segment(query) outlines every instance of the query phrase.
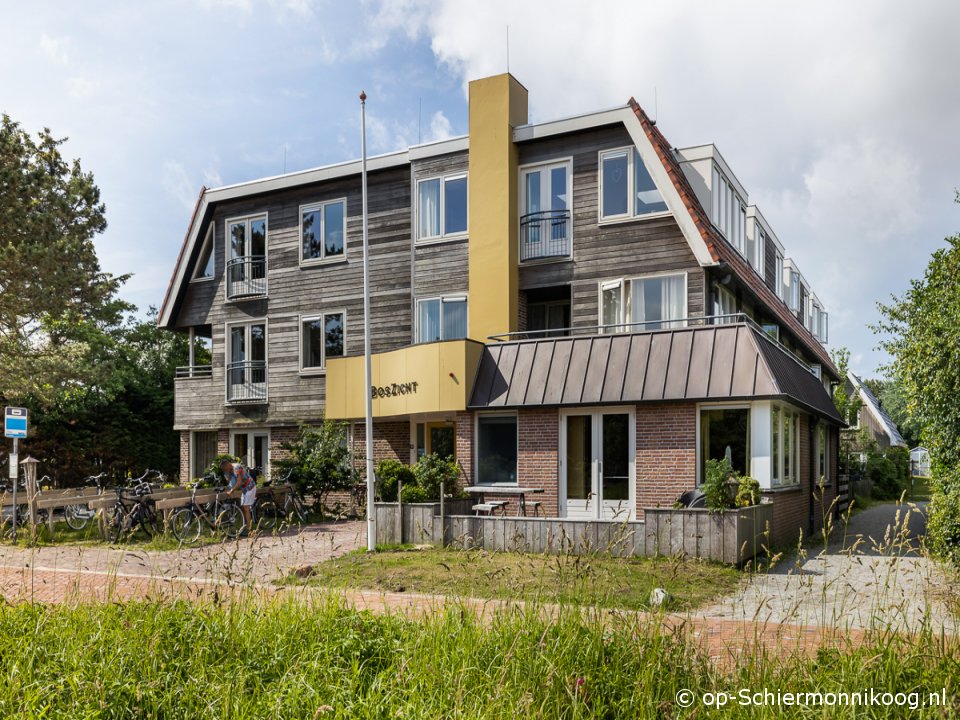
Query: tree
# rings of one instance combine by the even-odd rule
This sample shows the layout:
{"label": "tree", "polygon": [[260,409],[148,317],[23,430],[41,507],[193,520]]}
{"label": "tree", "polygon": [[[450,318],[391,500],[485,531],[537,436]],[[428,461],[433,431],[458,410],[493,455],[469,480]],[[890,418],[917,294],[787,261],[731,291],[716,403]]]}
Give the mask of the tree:
{"label": "tree", "polygon": [[350,463],[349,432],[347,423],[325,420],[318,426],[302,426],[295,441],[290,443],[282,443],[281,448],[289,454],[275,463],[281,474],[292,471],[290,480],[298,485],[302,493],[313,495],[315,509],[322,512],[327,495],[332,491],[350,488],[352,481]]}
{"label": "tree", "polygon": [[[854,388],[848,386],[848,380],[850,352],[845,346],[832,350],[832,356],[838,370],[841,381],[834,387],[833,400],[836,408],[840,416],[851,425],[856,425],[858,416],[862,405],[862,400]],[[840,431],[841,459],[842,472],[850,472],[850,454],[860,446],[856,430],[848,428]]]}
{"label": "tree", "polygon": [[920,428],[915,419],[909,414],[901,383],[894,375],[890,374],[886,377],[864,380],[864,382],[878,399],[882,408],[890,417],[896,425],[905,442],[912,448],[920,444]]}
{"label": "tree", "polygon": [[878,304],[884,320],[873,329],[887,335],[879,345],[892,356],[891,372],[899,381],[907,411],[921,429],[921,440],[930,452],[934,480],[927,532],[936,551],[960,561],[960,403],[957,398],[960,387],[960,282],[960,234],[946,239],[947,246],[934,253],[921,280],[912,280],[906,293],[887,304]]}
{"label": "tree", "polygon": [[132,308],[115,297],[126,276],[114,277],[101,270],[92,238],[106,228],[105,209],[92,175],[83,171],[78,161],[66,162],[59,151],[65,139],[55,139],[46,128],[34,139],[6,114],[0,124],[0,396],[9,401],[30,396],[42,403],[51,402],[58,391],[76,384],[94,383],[105,375],[96,363],[97,346],[104,342],[103,331],[120,323],[123,313]]}

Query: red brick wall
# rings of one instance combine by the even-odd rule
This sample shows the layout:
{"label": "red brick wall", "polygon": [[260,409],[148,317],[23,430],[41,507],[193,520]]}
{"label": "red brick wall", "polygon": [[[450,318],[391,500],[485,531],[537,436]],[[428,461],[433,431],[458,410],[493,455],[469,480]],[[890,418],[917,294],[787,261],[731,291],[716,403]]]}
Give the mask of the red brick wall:
{"label": "red brick wall", "polygon": [[457,412],[455,419],[455,430],[456,434],[455,445],[457,461],[461,468],[462,476],[461,480],[464,485],[472,485],[474,481],[473,469],[474,453],[474,417],[472,413],[466,412]]}
{"label": "red brick wall", "polygon": [[[541,502],[540,514],[549,517],[556,517],[559,512],[558,502],[559,490],[559,412],[555,409],[533,409],[518,411],[518,483],[525,487],[540,487],[544,489],[544,493],[529,496],[528,500]],[[519,512],[518,501],[514,498],[508,508],[508,514],[515,514]]]}
{"label": "red brick wall", "polygon": [[271,463],[285,459],[289,456],[289,451],[282,448],[282,444],[293,443],[296,439],[299,431],[299,427],[290,426],[285,427],[276,427],[270,429],[270,441],[269,445],[270,459]]}
{"label": "red brick wall", "polygon": [[636,407],[637,444],[636,451],[636,495],[638,519],[643,519],[643,507],[671,506],[682,492],[696,488],[696,436],[697,408],[695,404],[659,404],[655,405],[640,405]]}
{"label": "red brick wall", "polygon": [[180,453],[179,474],[178,483],[184,483],[190,480],[190,458],[191,454],[190,441],[191,435],[190,431],[180,431]]}
{"label": "red brick wall", "polygon": [[[406,421],[391,421],[389,422],[374,422],[373,443],[373,455],[374,463],[384,459],[395,459],[407,465],[410,461],[410,424]],[[366,476],[365,468],[366,458],[366,449],[365,426],[362,422],[353,425],[353,441],[354,467],[358,480],[363,480]]]}
{"label": "red brick wall", "polygon": [[218,429],[217,448],[217,455],[223,455],[230,452],[229,443],[229,429]]}

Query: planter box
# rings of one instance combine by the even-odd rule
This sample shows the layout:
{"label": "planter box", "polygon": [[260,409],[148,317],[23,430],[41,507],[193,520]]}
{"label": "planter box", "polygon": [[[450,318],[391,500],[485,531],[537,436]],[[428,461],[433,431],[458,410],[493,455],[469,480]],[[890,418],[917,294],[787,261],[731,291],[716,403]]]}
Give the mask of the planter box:
{"label": "planter box", "polygon": [[645,532],[645,555],[650,556],[682,554],[703,559],[707,559],[734,565],[739,565],[764,552],[764,548],[770,546],[770,540],[773,536],[773,503],[762,503],[758,505],[715,513],[699,508],[644,508]]}

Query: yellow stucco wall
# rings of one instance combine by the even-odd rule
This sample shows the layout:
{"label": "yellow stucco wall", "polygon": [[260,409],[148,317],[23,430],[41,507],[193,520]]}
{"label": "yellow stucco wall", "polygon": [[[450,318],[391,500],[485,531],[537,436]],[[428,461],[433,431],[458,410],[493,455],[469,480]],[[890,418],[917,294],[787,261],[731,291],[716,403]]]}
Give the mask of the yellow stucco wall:
{"label": "yellow stucco wall", "polygon": [[[415,345],[393,351],[373,355],[371,359],[372,386],[385,390],[373,399],[373,417],[382,417],[464,410],[469,399],[483,348],[482,344],[468,339]],[[364,360],[362,356],[330,359],[326,373],[326,418],[331,419],[352,419],[365,417],[365,403]]]}
{"label": "yellow stucco wall", "polygon": [[519,222],[518,169],[518,151],[512,139],[513,127],[528,123],[527,91],[512,75],[504,74],[470,82],[469,88],[469,336],[482,341],[491,335],[516,331],[518,327],[518,226]]}

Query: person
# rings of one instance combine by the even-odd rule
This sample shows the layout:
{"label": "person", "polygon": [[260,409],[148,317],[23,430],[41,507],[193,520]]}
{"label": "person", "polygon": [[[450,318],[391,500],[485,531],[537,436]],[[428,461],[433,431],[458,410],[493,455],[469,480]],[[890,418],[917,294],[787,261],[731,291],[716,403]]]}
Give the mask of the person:
{"label": "person", "polygon": [[228,485],[227,497],[231,496],[236,491],[240,493],[241,500],[240,505],[245,524],[241,536],[247,535],[252,525],[252,510],[256,497],[256,480],[252,473],[240,463],[234,463],[224,458],[220,466]]}

